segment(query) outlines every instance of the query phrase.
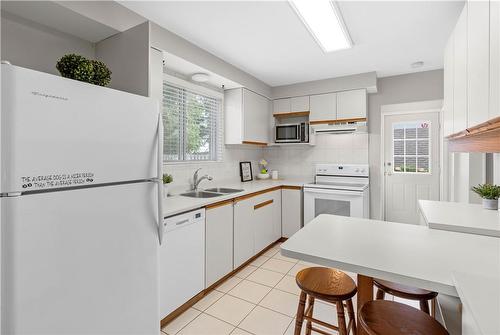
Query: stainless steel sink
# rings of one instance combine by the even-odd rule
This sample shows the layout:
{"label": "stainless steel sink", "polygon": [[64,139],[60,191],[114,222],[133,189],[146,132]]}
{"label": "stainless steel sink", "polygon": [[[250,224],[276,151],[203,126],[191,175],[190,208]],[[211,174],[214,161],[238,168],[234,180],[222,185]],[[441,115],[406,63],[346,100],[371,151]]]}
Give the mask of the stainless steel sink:
{"label": "stainless steel sink", "polygon": [[193,192],[189,192],[180,194],[182,196],[190,197],[195,198],[209,198],[221,196],[224,194],[220,193],[210,192],[200,191],[191,191]]}
{"label": "stainless steel sink", "polygon": [[205,189],[205,191],[210,192],[222,193],[224,194],[235,193],[240,192],[245,190],[241,189],[226,188],[220,187],[222,188],[211,188]]}

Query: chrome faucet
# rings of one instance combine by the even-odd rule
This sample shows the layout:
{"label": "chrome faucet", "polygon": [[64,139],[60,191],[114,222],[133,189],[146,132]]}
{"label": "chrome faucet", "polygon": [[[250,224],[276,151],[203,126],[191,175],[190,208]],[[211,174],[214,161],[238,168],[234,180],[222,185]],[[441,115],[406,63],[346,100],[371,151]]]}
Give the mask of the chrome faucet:
{"label": "chrome faucet", "polygon": [[207,174],[208,175],[205,175],[200,178],[198,178],[198,172],[202,169],[200,168],[196,170],[193,176],[193,181],[192,190],[197,192],[199,183],[205,179],[209,180],[210,182],[213,178]]}

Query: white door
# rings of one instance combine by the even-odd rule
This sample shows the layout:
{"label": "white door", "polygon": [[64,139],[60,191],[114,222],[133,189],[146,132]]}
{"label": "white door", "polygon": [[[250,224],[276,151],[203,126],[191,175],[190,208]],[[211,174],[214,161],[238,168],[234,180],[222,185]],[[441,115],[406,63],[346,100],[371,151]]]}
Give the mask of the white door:
{"label": "white door", "polygon": [[418,199],[439,200],[439,112],[434,112],[424,113],[384,115],[384,133],[385,197],[385,220],[398,222],[418,224]]}
{"label": "white door", "polygon": [[156,214],[156,187],[154,183],[136,183],[124,185],[90,188],[20,196],[0,199],[2,218],[2,334],[146,334],[155,335],[159,333],[158,292],[158,242]]}

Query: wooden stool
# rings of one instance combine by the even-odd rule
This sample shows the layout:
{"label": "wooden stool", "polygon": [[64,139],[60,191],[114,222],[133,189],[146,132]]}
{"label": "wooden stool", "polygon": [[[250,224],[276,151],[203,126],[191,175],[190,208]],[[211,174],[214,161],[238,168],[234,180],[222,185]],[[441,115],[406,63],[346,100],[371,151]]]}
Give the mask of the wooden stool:
{"label": "wooden stool", "polygon": [[[351,298],[356,294],[357,290],[356,284],[348,275],[341,271],[335,269],[320,267],[312,267],[301,270],[296,276],[296,283],[302,291],[300,297],[297,314],[295,330],[295,335],[300,335],[301,330],[304,319],[306,320],[306,334],[310,335],[312,330],[318,333],[329,335],[327,332],[312,326],[313,322],[328,328],[338,331],[340,335],[348,335],[351,330],[356,335],[356,324],[353,306]],[[338,322],[338,326],[332,325],[317,319],[313,318],[313,312],[315,299],[322,300],[336,305]],[[347,311],[349,318],[349,322],[346,328],[346,323],[344,311],[344,300],[346,303]],[[305,310],[306,301],[308,297],[308,306]]]}
{"label": "wooden stool", "polygon": [[[378,289],[376,296],[376,300],[383,300],[385,293],[393,295],[397,297],[411,300],[415,300],[419,301],[420,305],[420,309],[424,312],[434,317],[435,315],[435,299],[438,294],[437,292],[429,291],[424,289],[416,288],[404,285],[382,280],[378,279],[374,279],[374,284]],[[432,313],[429,313],[429,307],[428,302],[430,299],[432,302]]]}
{"label": "wooden stool", "polygon": [[364,304],[359,311],[359,325],[364,331],[370,335],[390,335],[413,334],[438,335],[448,335],[447,330],[436,320],[427,314],[413,307],[398,302],[379,300],[374,300]]}

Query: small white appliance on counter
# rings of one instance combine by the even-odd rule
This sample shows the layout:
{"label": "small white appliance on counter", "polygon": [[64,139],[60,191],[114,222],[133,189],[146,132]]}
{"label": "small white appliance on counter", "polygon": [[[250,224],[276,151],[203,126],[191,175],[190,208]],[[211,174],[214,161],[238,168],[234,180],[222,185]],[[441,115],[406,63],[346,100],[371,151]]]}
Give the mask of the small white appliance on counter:
{"label": "small white appliance on counter", "polygon": [[31,334],[159,334],[158,254],[162,219],[160,178],[162,133],[158,105],[148,98],[2,63],[1,68],[0,204],[1,215],[1,333],[10,335]]}
{"label": "small white appliance on counter", "polygon": [[160,248],[160,316],[162,319],[199,293],[204,290],[205,286],[205,209],[199,209],[194,211],[189,212],[164,219],[164,242]]}
{"label": "small white appliance on counter", "polygon": [[329,214],[365,218],[369,218],[369,166],[362,164],[317,164],[315,168],[315,183],[304,185],[304,224],[306,224],[320,214]]}

